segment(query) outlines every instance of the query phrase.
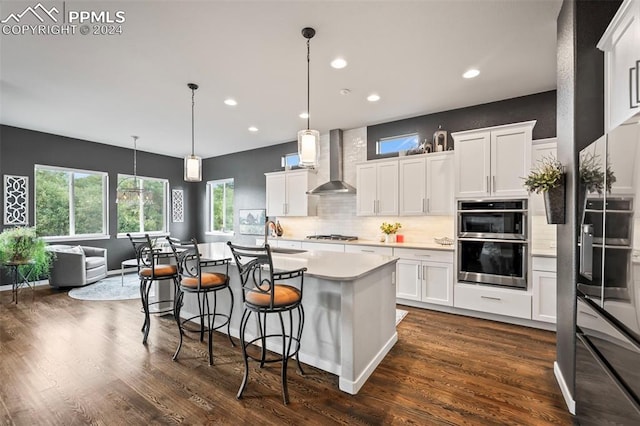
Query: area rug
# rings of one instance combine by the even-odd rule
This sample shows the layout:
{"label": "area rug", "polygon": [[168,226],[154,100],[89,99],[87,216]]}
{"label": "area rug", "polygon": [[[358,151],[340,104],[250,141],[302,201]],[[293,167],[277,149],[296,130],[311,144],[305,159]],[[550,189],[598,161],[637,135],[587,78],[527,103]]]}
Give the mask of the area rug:
{"label": "area rug", "polygon": [[396,325],[398,325],[404,318],[408,313],[408,311],[397,309],[396,310]]}
{"label": "area rug", "polygon": [[103,279],[93,284],[81,287],[71,289],[67,294],[72,298],[81,300],[106,301],[136,299],[140,299],[140,291],[139,280],[137,274],[126,274],[122,285],[120,275],[111,276]]}

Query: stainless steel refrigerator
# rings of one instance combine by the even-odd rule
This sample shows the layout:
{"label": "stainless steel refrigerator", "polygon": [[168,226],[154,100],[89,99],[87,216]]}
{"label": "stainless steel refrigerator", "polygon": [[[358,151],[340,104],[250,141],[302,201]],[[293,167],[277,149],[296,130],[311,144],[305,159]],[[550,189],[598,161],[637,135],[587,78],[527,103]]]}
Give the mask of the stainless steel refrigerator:
{"label": "stainless steel refrigerator", "polygon": [[636,117],[600,138],[580,153],[580,183],[578,202],[581,224],[579,234],[580,269],[577,283],[576,396],[576,415],[578,423],[584,425],[600,425],[605,424],[640,425],[640,148],[640,118]]}

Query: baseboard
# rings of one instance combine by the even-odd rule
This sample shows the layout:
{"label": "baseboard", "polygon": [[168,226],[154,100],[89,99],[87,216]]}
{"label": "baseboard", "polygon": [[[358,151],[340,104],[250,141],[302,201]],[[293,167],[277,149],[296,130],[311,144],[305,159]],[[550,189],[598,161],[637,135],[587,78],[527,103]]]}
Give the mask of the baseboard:
{"label": "baseboard", "polygon": [[561,390],[563,396],[568,409],[571,414],[575,415],[576,408],[576,404],[571,394],[558,364],[556,360],[554,363],[554,374]]}
{"label": "baseboard", "polygon": [[[49,281],[47,280],[38,280],[40,281],[31,282],[31,284],[35,287],[41,286],[45,286],[49,285]],[[0,292],[7,291],[11,291],[13,286],[11,285],[13,284],[8,284],[6,285],[1,285],[0,288]],[[21,289],[25,288],[26,287],[21,287]]]}
{"label": "baseboard", "polygon": [[396,331],[388,341],[357,378],[354,382],[341,377],[339,379],[339,386],[340,390],[353,395],[357,394],[366,381],[375,370],[398,340],[398,335]]}

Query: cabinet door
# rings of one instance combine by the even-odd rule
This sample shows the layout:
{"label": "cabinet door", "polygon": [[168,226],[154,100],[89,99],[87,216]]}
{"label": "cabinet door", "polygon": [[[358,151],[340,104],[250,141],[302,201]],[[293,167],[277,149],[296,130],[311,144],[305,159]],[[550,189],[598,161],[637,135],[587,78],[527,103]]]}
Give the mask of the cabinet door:
{"label": "cabinet door", "polygon": [[276,174],[270,174],[266,175],[266,209],[267,216],[281,216],[285,214],[286,195],[285,178],[285,173],[278,173]]}
{"label": "cabinet door", "polygon": [[422,262],[422,295],[421,300],[425,302],[449,306],[453,306],[453,271],[452,264],[432,262]]}
{"label": "cabinet door", "polygon": [[404,259],[399,259],[396,265],[397,284],[396,289],[396,296],[399,298],[420,301],[421,299],[422,265],[420,261]]}
{"label": "cabinet door", "polygon": [[286,172],[286,209],[285,214],[288,216],[308,216],[308,196],[306,192],[308,189],[308,172],[306,171]]}
{"label": "cabinet door", "polygon": [[428,180],[426,179],[425,170],[426,163],[424,157],[413,159],[404,159],[399,161],[399,214],[402,216],[407,216],[424,215],[426,207],[426,190],[425,186]]}
{"label": "cabinet door", "polygon": [[533,270],[532,273],[533,284],[532,289],[533,296],[532,311],[532,319],[535,320],[553,323],[556,323],[556,301],[557,297],[556,284],[556,272],[539,271]]}
{"label": "cabinet door", "polygon": [[611,35],[611,50],[607,52],[607,77],[609,126],[607,130],[611,130],[638,111],[640,102],[637,84],[638,80],[637,75],[640,67],[636,61],[640,61],[640,10],[640,2],[629,2],[629,5],[621,17],[616,29]]}
{"label": "cabinet door", "polygon": [[[532,145],[531,168],[534,169],[540,165],[543,158],[549,158],[551,155],[557,159],[557,142],[554,137],[553,140],[548,142]],[[546,215],[542,192],[541,194],[531,193],[529,197],[530,201],[530,211],[532,215]]]}
{"label": "cabinet door", "polygon": [[427,213],[431,215],[452,215],[454,208],[454,157],[452,152],[440,155],[433,154],[426,159],[426,197],[425,208]]}
{"label": "cabinet door", "polygon": [[455,168],[457,187],[456,195],[459,197],[480,197],[489,195],[490,157],[490,131],[461,135],[455,138]]}
{"label": "cabinet door", "polygon": [[394,160],[389,162],[379,163],[377,166],[377,215],[395,216],[398,215],[398,209],[399,199],[398,194],[399,190],[398,179],[398,162]]}
{"label": "cabinet door", "polygon": [[500,197],[525,196],[529,195],[523,186],[523,179],[528,173],[530,169],[531,129],[529,126],[522,128],[511,128],[499,130],[495,130],[491,132],[491,174],[489,183],[492,195]]}
{"label": "cabinet door", "polygon": [[359,216],[372,216],[376,214],[377,196],[377,187],[376,183],[377,177],[377,168],[375,164],[363,164],[356,166],[357,183],[356,202],[356,214]]}

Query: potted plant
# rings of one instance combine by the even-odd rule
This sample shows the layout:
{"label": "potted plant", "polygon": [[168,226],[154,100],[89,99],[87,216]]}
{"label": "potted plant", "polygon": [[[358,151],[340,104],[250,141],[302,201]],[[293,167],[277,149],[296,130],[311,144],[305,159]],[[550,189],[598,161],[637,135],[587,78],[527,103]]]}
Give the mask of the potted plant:
{"label": "potted plant", "polygon": [[565,169],[561,162],[556,159],[553,155],[542,157],[536,168],[532,170],[525,179],[524,186],[528,192],[543,193],[547,220],[548,224],[561,224],[565,223]]}
{"label": "potted plant", "polygon": [[391,235],[395,235],[397,232],[402,226],[399,222],[391,223],[383,222],[380,227],[380,228],[385,235],[385,241],[386,243],[393,242],[392,239]]}
{"label": "potted plant", "polygon": [[2,263],[11,262],[31,262],[27,265],[21,266],[21,271],[24,275],[29,274],[32,278],[37,279],[42,276],[48,275],[52,260],[53,254],[45,249],[46,243],[36,235],[36,229],[33,227],[16,227],[5,229],[0,235],[0,260]]}
{"label": "potted plant", "polygon": [[617,180],[614,173],[609,164],[607,164],[606,173],[603,169],[599,156],[593,152],[583,151],[580,156],[579,165],[579,180],[578,201],[579,217],[582,223],[583,215],[586,207],[587,193],[597,193],[601,196],[605,191],[611,194],[612,185]]}

